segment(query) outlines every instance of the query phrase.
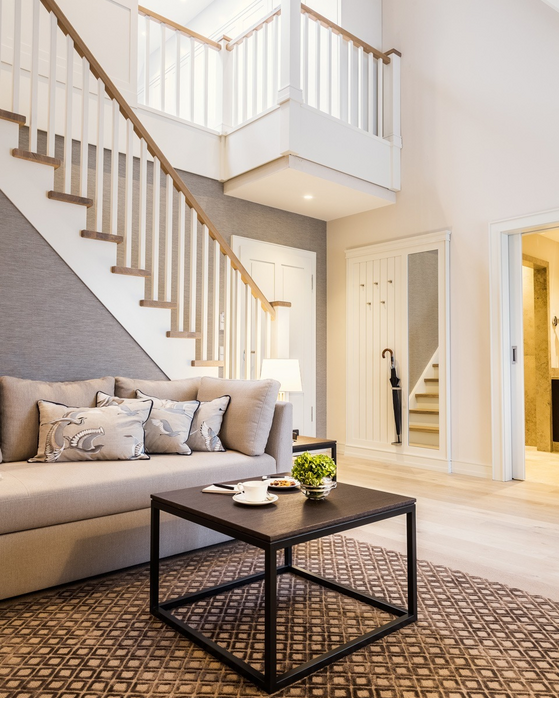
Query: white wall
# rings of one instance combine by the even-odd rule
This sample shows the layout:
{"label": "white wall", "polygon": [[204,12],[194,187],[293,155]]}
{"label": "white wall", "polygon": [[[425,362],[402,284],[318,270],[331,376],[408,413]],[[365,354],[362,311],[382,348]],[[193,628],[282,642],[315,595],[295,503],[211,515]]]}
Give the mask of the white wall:
{"label": "white wall", "polygon": [[452,452],[456,469],[474,474],[488,474],[491,461],[488,236],[488,222],[551,209],[559,206],[559,95],[556,90],[559,73],[559,14],[538,0],[471,0],[462,3],[443,0],[383,0],[383,47],[402,51],[402,189],[394,205],[328,224],[328,436],[345,442],[345,248],[451,228],[451,362]]}

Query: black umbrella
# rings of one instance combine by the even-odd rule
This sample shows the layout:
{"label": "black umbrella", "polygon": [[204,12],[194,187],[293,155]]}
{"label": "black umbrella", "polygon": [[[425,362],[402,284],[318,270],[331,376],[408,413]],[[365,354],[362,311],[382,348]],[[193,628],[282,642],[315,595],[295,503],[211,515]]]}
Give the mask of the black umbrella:
{"label": "black umbrella", "polygon": [[401,397],[400,378],[397,377],[393,351],[387,347],[382,353],[382,357],[384,358],[386,353],[389,352],[391,361],[390,370],[390,383],[392,387],[392,394],[394,415],[396,434],[396,441],[391,444],[400,445],[401,441],[402,407]]}

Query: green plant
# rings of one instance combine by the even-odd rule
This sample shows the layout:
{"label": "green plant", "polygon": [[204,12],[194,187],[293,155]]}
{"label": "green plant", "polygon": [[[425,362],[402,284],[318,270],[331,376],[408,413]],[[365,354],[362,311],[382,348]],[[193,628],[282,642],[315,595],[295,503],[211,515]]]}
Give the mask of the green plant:
{"label": "green plant", "polygon": [[329,456],[321,454],[319,455],[312,455],[308,452],[304,452],[295,459],[292,469],[292,476],[301,482],[302,484],[320,486],[324,477],[333,477],[336,473],[336,464]]}

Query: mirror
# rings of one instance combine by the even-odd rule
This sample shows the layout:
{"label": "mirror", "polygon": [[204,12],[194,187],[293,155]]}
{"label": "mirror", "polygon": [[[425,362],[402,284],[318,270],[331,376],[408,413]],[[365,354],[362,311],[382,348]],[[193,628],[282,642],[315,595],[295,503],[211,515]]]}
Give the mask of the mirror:
{"label": "mirror", "polygon": [[439,432],[439,344],[439,250],[435,249],[416,253],[409,254],[408,259],[408,386],[409,393],[408,412],[408,442],[410,446],[438,449],[440,445]]}

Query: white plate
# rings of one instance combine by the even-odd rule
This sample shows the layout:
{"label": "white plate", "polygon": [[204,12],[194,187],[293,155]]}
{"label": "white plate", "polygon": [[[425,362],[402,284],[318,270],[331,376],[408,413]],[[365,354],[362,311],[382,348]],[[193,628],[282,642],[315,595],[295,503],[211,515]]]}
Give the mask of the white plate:
{"label": "white plate", "polygon": [[251,501],[245,498],[243,493],[238,494],[233,496],[233,500],[238,503],[248,505],[259,505],[257,506],[272,504],[278,500],[278,496],[268,492],[268,498],[263,501]]}

